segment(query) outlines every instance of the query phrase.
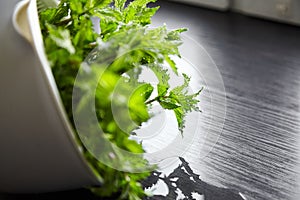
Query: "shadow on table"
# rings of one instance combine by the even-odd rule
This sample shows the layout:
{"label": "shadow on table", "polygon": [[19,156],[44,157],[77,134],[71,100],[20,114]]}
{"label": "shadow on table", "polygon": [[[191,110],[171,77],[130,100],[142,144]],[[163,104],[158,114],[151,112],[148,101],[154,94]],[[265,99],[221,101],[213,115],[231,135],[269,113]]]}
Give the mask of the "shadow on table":
{"label": "shadow on table", "polygon": [[[166,176],[161,173],[156,171],[142,183],[144,188],[145,189],[151,187],[156,184],[161,180],[168,186],[169,193],[165,196],[156,195],[151,197],[146,197],[145,200],[173,200],[177,198],[177,193],[179,189],[184,196],[182,200],[190,200],[194,199],[193,194],[197,193],[200,195],[204,195],[205,200],[244,200],[237,191],[221,188],[208,184],[204,182],[199,179],[199,175],[195,174],[189,166],[189,165],[183,158],[179,158],[181,163],[172,173]],[[69,191],[59,192],[43,194],[22,194],[18,195],[14,194],[0,194],[0,200],[46,200],[69,199],[96,200],[107,200],[109,199],[104,199],[94,196],[89,190],[85,189],[80,189]]]}
{"label": "shadow on table", "polygon": [[168,187],[169,192],[168,192],[167,196],[163,196],[157,195],[150,197],[145,198],[148,200],[153,200],[176,199],[180,190],[181,195],[181,199],[186,200],[190,200],[195,199],[194,196],[196,194],[203,196],[205,200],[244,200],[241,196],[238,191],[231,190],[214,186],[204,182],[200,179],[198,175],[194,173],[187,162],[182,158],[180,158],[181,163],[172,173],[167,176],[163,175],[159,172],[154,172],[148,179],[143,182],[144,189],[149,188],[158,183],[159,180],[162,180]]}

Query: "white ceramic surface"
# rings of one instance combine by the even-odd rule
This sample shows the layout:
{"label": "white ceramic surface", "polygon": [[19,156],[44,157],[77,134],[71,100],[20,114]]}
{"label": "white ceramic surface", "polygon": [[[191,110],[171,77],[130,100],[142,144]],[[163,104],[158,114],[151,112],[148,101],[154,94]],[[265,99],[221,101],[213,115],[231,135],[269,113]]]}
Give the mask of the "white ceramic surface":
{"label": "white ceramic surface", "polygon": [[[44,53],[42,39],[40,32],[37,10],[36,9],[36,0],[28,0],[19,2],[18,0],[0,0],[0,64],[0,145],[0,192],[20,193],[37,192],[46,192],[77,188],[84,186],[95,185],[100,183],[89,167],[74,139],[74,134],[65,113],[51,70]],[[28,26],[19,26],[26,24],[27,20]]]}

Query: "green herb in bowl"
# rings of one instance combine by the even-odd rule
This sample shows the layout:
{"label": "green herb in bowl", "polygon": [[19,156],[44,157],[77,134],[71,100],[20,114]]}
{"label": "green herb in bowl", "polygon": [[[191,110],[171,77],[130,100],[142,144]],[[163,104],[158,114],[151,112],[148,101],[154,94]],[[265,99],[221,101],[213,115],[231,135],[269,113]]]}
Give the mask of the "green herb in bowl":
{"label": "green herb in bowl", "polygon": [[[171,56],[181,56],[177,48],[182,44],[180,34],[187,29],[169,30],[164,26],[152,29],[148,26],[151,22],[151,18],[159,8],[146,6],[155,0],[136,0],[128,2],[124,0],[61,0],[56,7],[43,9],[39,12],[41,29],[43,35],[45,50],[49,61],[64,105],[69,118],[75,129],[73,109],[80,113],[87,109],[91,109],[88,104],[88,98],[95,98],[95,111],[101,128],[104,134],[99,138],[104,137],[121,149],[135,153],[140,153],[144,152],[142,144],[130,139],[130,134],[150,118],[149,109],[152,104],[156,102],[164,109],[173,110],[177,120],[179,130],[183,134],[185,114],[194,110],[199,111],[196,103],[200,102],[196,99],[200,92],[189,94],[188,90],[190,78],[184,74],[179,74],[175,63]],[[91,189],[95,194],[116,199],[139,199],[145,196],[140,181],[149,176],[151,172],[143,172],[135,173],[116,170],[104,164],[97,159],[87,150],[78,137],[78,141],[84,150],[84,155],[99,177],[102,183],[101,187]],[[76,100],[78,107],[72,108],[74,84],[78,73],[86,73],[91,76],[96,75],[100,70],[102,74],[95,91],[90,91],[93,81],[84,81],[75,86],[82,96]],[[159,84],[153,84],[139,81],[139,76],[143,67],[150,68],[157,78]],[[165,68],[166,64],[179,76],[183,76],[184,82],[181,86],[171,88],[169,84],[169,71]],[[120,98],[112,98],[115,89],[121,82],[124,99]],[[114,116],[112,105],[118,105],[118,112],[121,117],[122,127],[120,127]],[[99,18],[100,33],[96,33],[92,18]],[[78,72],[83,62],[87,63],[88,71]],[[118,152],[114,152],[110,159],[120,159]],[[148,163],[141,157],[139,162],[143,165]],[[92,128],[86,130],[90,132],[96,131]],[[91,53],[95,53],[95,58],[91,57]],[[124,114],[128,111],[130,115]]]}

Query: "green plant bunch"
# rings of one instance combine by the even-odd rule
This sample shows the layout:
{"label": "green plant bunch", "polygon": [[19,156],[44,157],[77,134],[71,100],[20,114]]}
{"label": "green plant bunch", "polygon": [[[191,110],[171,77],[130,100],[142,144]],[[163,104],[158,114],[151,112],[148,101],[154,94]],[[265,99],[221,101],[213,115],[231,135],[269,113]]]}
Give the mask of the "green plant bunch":
{"label": "green plant bunch", "polygon": [[[94,79],[80,82],[75,88],[82,94],[76,101],[78,106],[74,110],[81,114],[85,109],[95,109],[99,124],[104,134],[98,138],[104,137],[120,148],[133,153],[144,153],[142,144],[130,139],[130,135],[152,116],[149,112],[151,105],[157,103],[164,109],[173,110],[177,120],[179,132],[183,134],[184,124],[184,118],[190,111],[199,111],[197,97],[202,90],[190,95],[188,91],[190,79],[187,75],[178,73],[177,68],[172,56],[180,56],[178,48],[182,43],[180,34],[187,29],[180,29],[168,31],[165,26],[152,29],[148,26],[151,22],[151,17],[155,14],[159,7],[149,7],[148,4],[157,0],[135,0],[127,2],[126,0],[61,0],[56,7],[45,9],[39,12],[41,30],[44,40],[45,51],[52,69],[66,112],[75,130],[72,107],[74,84],[78,73],[85,73],[92,78],[101,72],[101,76],[97,84],[96,92],[89,89]],[[147,172],[136,173],[120,171],[107,166],[96,159],[80,142],[78,137],[78,141],[82,146],[84,155],[99,178],[102,186],[90,188],[95,194],[113,199],[128,199],[133,200],[140,199],[145,195],[140,182],[151,174]],[[156,85],[138,80],[144,67],[151,70],[156,76],[158,81]],[[183,77],[184,83],[174,88],[169,86],[170,72],[166,65],[177,75]],[[114,117],[112,105],[116,105],[118,113],[121,118],[122,128]],[[99,18],[100,33],[96,32],[92,21],[95,17]],[[89,98],[95,98],[95,104],[93,108],[87,103]],[[121,159],[117,151],[113,156],[109,155],[111,159]],[[83,62],[89,69],[84,71],[80,71]],[[92,127],[87,127],[86,132],[93,132]],[[142,163],[147,164],[146,160],[140,158]],[[115,91],[116,87],[120,87],[119,92]]]}

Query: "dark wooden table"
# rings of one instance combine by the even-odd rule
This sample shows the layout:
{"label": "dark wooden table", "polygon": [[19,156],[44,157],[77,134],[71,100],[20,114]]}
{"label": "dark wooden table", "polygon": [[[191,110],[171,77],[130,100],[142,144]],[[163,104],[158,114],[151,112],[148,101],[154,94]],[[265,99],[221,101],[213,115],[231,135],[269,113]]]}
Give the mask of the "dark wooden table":
{"label": "dark wooden table", "polygon": [[[195,145],[183,155],[195,173],[199,174],[202,180],[216,186],[233,189],[242,193],[248,200],[300,200],[300,107],[300,28],[288,25],[253,18],[229,12],[219,12],[170,2],[160,1],[161,8],[154,20],[155,23],[166,22],[170,28],[187,27],[189,31],[188,35],[203,46],[216,64],[222,76],[226,93],[220,96],[226,95],[226,116],[223,130],[216,144],[207,156],[203,157],[199,156]],[[72,199],[95,199],[87,190],[79,190],[49,194],[29,195],[0,195],[0,199],[6,200],[13,199],[59,199],[63,198]],[[215,92],[218,93],[219,89],[214,87]],[[231,200],[224,197],[223,200]]]}
{"label": "dark wooden table", "polygon": [[233,13],[225,13],[171,3],[163,3],[157,18],[162,19],[169,25],[173,27],[179,27],[184,26],[189,28],[189,34],[198,42],[202,44],[215,62],[221,73],[225,87],[227,99],[227,112],[223,131],[217,144],[207,157],[200,159],[196,157],[197,149],[190,149],[190,155],[185,157],[190,163],[192,168],[199,172],[204,180],[215,185],[236,189],[242,192],[249,199],[283,200],[300,199],[300,161],[299,141],[300,133],[300,43],[300,28],[278,23],[266,21]]}

